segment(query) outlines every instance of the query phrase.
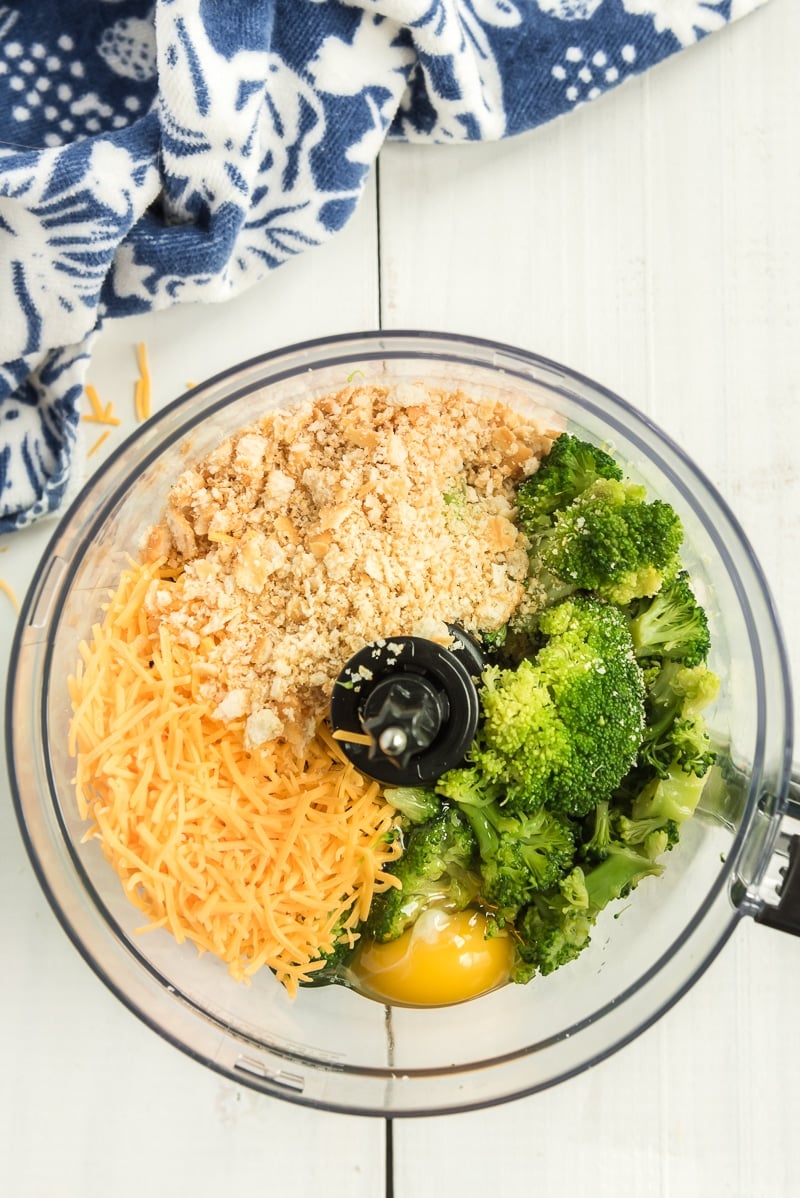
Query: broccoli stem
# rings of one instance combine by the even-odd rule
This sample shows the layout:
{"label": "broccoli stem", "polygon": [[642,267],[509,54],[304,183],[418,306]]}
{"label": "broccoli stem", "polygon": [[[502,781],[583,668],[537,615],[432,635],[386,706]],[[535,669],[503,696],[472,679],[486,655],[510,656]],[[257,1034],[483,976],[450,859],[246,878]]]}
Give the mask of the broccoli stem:
{"label": "broccoli stem", "polygon": [[585,873],[585,882],[591,911],[600,911],[614,900],[624,896],[644,878],[649,875],[661,875],[664,867],[648,860],[636,851],[612,843],[609,847],[608,855],[602,862]]}
{"label": "broccoli stem", "polygon": [[656,819],[663,823],[669,820],[681,823],[693,816],[705,784],[705,777],[686,772],[680,768],[672,767],[665,778],[655,778],[645,786],[633,803],[632,814],[635,820]]}
{"label": "broccoli stem", "polygon": [[457,805],[468,821],[474,833],[478,846],[480,857],[485,861],[496,856],[499,844],[499,836],[489,819],[485,809],[464,803]]}

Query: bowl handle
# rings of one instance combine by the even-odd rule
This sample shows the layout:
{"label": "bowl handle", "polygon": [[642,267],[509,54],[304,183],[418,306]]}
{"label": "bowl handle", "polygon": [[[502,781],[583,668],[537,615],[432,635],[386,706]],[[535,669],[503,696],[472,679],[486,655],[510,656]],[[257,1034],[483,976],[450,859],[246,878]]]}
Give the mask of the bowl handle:
{"label": "bowl handle", "polygon": [[[800,936],[800,833],[792,833],[785,828],[780,829],[773,853],[782,860],[778,870],[781,880],[777,888],[778,904],[764,904],[755,915],[755,921],[788,933]],[[787,804],[784,819],[800,824],[800,771],[793,769],[789,783]]]}

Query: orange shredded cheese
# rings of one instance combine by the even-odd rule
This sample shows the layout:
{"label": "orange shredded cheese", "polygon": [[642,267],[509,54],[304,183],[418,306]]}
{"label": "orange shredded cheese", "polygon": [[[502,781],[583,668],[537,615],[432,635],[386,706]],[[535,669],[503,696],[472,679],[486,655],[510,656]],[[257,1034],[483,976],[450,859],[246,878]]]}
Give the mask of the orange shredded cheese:
{"label": "orange shredded cheese", "polygon": [[113,403],[109,402],[104,408],[94,385],[88,384],[83,388],[90,403],[92,411],[82,415],[81,419],[87,422],[119,426],[121,422],[119,418],[114,415]]}
{"label": "orange shredded cheese", "polygon": [[87,451],[87,456],[90,457],[97,452],[110,435],[110,430],[106,429]]}
{"label": "orange shredded cheese", "polygon": [[394,809],[382,799],[379,787],[354,768],[322,725],[300,759],[286,743],[274,742],[254,751],[244,749],[244,721],[222,723],[212,717],[210,704],[201,697],[196,653],[176,642],[166,627],[149,620],[143,604],[149,586],[169,572],[158,562],[130,567],[124,574],[103,619],[81,647],[81,663],[69,682],[73,711],[68,750],[77,757],[76,790],[80,815],[91,823],[87,837],[96,835],[131,900],[148,918],[144,930],[167,928],[178,942],[190,941],[225,961],[234,979],[245,980],[265,966],[271,969],[291,994],[321,966],[320,953],[330,951],[340,930],[352,942],[376,892],[397,883],[384,869],[401,852],[393,828]]}
{"label": "orange shredded cheese", "polygon": [[0,577],[0,592],[4,593],[18,613],[20,609],[20,603],[12,587]]}
{"label": "orange shredded cheese", "polygon": [[362,745],[367,747],[372,745],[373,740],[370,735],[342,729],[334,730],[332,735],[335,740],[346,743],[350,743]]}
{"label": "orange shredded cheese", "polygon": [[138,420],[143,423],[151,414],[151,380],[145,342],[140,342],[137,346],[137,363],[140,377],[136,381],[134,395],[135,414]]}

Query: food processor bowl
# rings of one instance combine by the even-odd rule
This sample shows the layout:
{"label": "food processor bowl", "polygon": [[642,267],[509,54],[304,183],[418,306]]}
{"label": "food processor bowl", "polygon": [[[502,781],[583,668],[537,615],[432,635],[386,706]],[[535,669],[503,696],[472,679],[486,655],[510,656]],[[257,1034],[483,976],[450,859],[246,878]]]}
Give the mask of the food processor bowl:
{"label": "food processor bowl", "polygon": [[[720,496],[685,454],[635,409],[593,382],[530,353],[485,341],[417,332],[378,332],[307,343],[248,361],[191,390],[153,418],[106,461],[60,522],[23,606],[9,674],[6,731],[13,796],[25,842],[36,873],[65,931],[100,978],[144,1022],[190,1056],[238,1083],[309,1106],[366,1115],[395,1116],[452,1112],[503,1101],[551,1086],[598,1062],[646,1028],[691,986],[745,915],[798,932],[800,841],[786,830],[798,793],[791,772],[793,721],[786,656],[767,584],[739,525]],[[329,393],[355,378],[364,383],[431,383],[493,397],[613,450],[631,478],[678,509],[686,530],[684,557],[709,616],[713,647],[708,663],[722,678],[719,698],[707,714],[720,753],[695,818],[688,822],[661,878],[645,878],[628,904],[601,913],[590,945],[574,963],[524,986],[509,985],[466,1003],[439,1008],[387,1007],[340,986],[303,989],[293,1000],[266,969],[246,985],[233,980],[222,962],[172,938],[166,931],[136,932],[142,919],[78,815],[67,743],[71,709],[67,685],[79,648],[148,527],[158,520],[170,486],[186,465],[271,408]]]}

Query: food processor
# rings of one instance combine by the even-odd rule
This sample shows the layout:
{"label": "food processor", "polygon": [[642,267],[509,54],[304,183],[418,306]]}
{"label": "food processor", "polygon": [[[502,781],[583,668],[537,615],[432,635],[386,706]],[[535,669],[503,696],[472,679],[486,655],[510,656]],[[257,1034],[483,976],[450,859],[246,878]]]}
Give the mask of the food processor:
{"label": "food processor", "polygon": [[[800,824],[800,786],[792,771],[793,712],[786,656],[768,587],[746,538],[726,504],[683,451],[633,407],[586,378],[531,353],[486,341],[424,332],[375,332],[310,342],[258,357],[197,386],[157,414],[104,463],[60,521],[22,608],[8,678],[6,733],[12,792],[25,844],[38,878],[66,933],[97,975],[146,1024],[188,1055],[237,1083],[314,1108],[376,1116],[430,1115],[479,1107],[539,1091],[597,1063],[648,1027],[696,981],[744,917],[800,935]],[[141,917],[77,813],[68,738],[71,709],[67,681],[104,603],[150,526],[158,521],[171,484],[186,466],[270,409],[329,394],[356,377],[361,384],[423,383],[492,398],[611,450],[630,478],[677,509],[687,533],[682,556],[708,614],[712,641],[709,665],[721,678],[720,696],[707,713],[718,756],[697,813],[685,826],[661,878],[646,878],[628,903],[600,913],[589,947],[572,964],[523,986],[508,985],[466,1003],[436,1008],[390,1007],[339,986],[302,989],[293,999],[266,969],[244,985],[233,980],[222,962],[161,930],[140,933]],[[404,753],[397,733],[410,734],[395,700],[389,710],[379,695],[374,719],[390,756]],[[464,680],[453,666],[452,686],[458,691]]]}

